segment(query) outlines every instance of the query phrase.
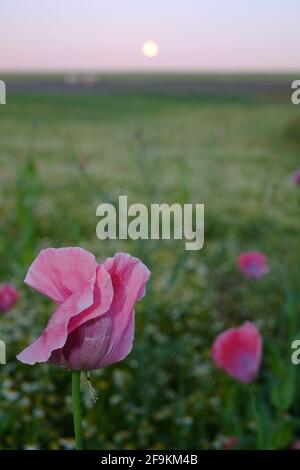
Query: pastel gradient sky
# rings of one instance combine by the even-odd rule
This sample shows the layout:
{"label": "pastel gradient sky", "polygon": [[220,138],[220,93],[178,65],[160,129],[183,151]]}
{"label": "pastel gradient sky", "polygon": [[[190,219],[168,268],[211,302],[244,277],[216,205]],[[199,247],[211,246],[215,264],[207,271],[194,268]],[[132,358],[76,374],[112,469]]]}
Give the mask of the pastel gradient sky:
{"label": "pastel gradient sky", "polygon": [[[130,70],[151,71],[161,70],[230,71],[300,71],[300,0],[105,0],[1,0],[0,13],[0,71],[49,71],[72,70],[122,71]],[[160,48],[160,55],[152,59],[144,57],[141,52],[142,43],[149,39],[156,41]]]}

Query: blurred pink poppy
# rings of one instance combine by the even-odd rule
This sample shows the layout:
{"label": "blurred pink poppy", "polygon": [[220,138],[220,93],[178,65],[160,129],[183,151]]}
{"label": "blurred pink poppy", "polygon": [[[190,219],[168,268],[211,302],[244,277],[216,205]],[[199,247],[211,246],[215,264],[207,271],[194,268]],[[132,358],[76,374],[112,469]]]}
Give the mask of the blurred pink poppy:
{"label": "blurred pink poppy", "polygon": [[300,450],[300,441],[298,440],[296,440],[292,442],[289,448],[291,450]]}
{"label": "blurred pink poppy", "polygon": [[260,366],[262,353],[262,341],[260,333],[255,324],[248,321],[238,328],[230,328],[219,335],[215,340],[212,347],[212,358],[215,364],[240,382],[247,383],[253,381],[256,377]]}
{"label": "blurred pink poppy", "polygon": [[239,255],[238,260],[238,268],[247,278],[258,279],[262,277],[269,272],[268,261],[266,255],[258,251],[252,251],[248,252],[245,252]]}
{"label": "blurred pink poppy", "polygon": [[50,248],[42,251],[31,265],[25,279],[25,282],[53,300],[58,306],[41,336],[16,357],[21,361],[28,364],[47,362],[60,366],[65,366],[74,370],[91,370],[106,367],[125,358],[132,349],[134,333],[134,304],[145,295],[145,286],[150,276],[150,272],[140,260],[125,253],[118,253],[114,257],[106,259],[102,264],[97,264],[93,255],[84,249],[73,247],[56,249]]}
{"label": "blurred pink poppy", "polygon": [[233,435],[225,439],[224,445],[223,446],[224,450],[230,450],[237,449],[239,446],[240,442],[238,436]]}
{"label": "blurred pink poppy", "polygon": [[9,284],[4,284],[0,285],[0,313],[2,313],[6,312],[12,308],[15,304],[19,298],[18,293],[16,289],[13,285]]}
{"label": "blurred pink poppy", "polygon": [[298,169],[294,172],[294,173],[292,177],[293,181],[296,185],[300,185],[300,168]]}

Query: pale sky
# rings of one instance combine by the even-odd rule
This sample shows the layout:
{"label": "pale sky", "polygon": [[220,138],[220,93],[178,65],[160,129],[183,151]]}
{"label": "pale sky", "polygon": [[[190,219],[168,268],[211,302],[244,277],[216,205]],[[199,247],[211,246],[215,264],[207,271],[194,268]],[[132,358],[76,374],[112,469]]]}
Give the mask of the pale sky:
{"label": "pale sky", "polygon": [[[300,0],[105,0],[1,0],[0,13],[0,71],[58,71],[77,70],[114,71],[146,71],[169,70],[186,71],[291,71],[300,70]],[[141,51],[142,45],[147,40],[153,40],[158,44],[160,51],[159,55],[151,59],[144,57]]]}

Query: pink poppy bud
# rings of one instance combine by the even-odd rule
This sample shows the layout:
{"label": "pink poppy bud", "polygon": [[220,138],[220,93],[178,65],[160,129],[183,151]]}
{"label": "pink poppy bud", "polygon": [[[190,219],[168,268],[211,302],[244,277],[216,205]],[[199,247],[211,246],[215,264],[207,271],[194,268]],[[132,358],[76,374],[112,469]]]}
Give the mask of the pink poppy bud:
{"label": "pink poppy bud", "polygon": [[18,297],[18,293],[16,289],[13,285],[7,284],[2,284],[0,287],[0,313],[2,313],[6,312],[12,308],[17,301],[19,296]]}
{"label": "pink poppy bud", "polygon": [[255,324],[248,321],[238,328],[231,328],[218,335],[213,344],[212,349],[212,358],[214,363],[220,368],[239,381],[245,383],[253,381],[256,377],[260,366],[262,353],[262,341],[260,333]]}
{"label": "pink poppy bud", "polygon": [[125,358],[132,349],[134,333],[134,309],[136,302],[145,295],[145,286],[150,276],[150,272],[140,260],[124,253],[119,253],[98,265],[93,255],[85,250],[76,247],[55,249],[51,248],[42,251],[31,265],[25,279],[25,282],[53,300],[57,304],[57,308],[50,319],[46,328],[39,338],[17,356],[20,361],[29,364],[47,362],[60,366],[65,366],[74,370],[91,370],[106,367]]}
{"label": "pink poppy bud", "polygon": [[292,179],[294,183],[294,184],[299,185],[300,185],[300,168],[298,169],[294,172],[294,173],[292,177]]}
{"label": "pink poppy bud", "polygon": [[262,277],[269,272],[269,268],[267,258],[263,253],[256,251],[250,252],[245,252],[241,254],[238,258],[238,268],[247,278],[258,279]]}

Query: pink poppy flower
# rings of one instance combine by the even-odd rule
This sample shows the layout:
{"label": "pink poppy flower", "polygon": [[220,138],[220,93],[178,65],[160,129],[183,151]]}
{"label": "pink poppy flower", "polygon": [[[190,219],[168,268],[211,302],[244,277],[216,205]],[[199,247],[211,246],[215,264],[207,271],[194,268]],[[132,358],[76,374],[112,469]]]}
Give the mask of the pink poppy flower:
{"label": "pink poppy flower", "polygon": [[253,381],[256,377],[260,366],[262,353],[262,340],[258,328],[252,323],[248,321],[238,328],[231,328],[218,335],[213,344],[212,349],[212,358],[215,364],[240,382],[247,383]]}
{"label": "pink poppy flower", "polygon": [[125,358],[131,352],[134,334],[134,304],[145,295],[145,286],[150,276],[150,272],[140,260],[124,253],[119,253],[98,265],[93,255],[84,249],[73,247],[55,249],[51,248],[42,251],[31,265],[25,279],[26,283],[51,299],[57,304],[57,308],[40,337],[16,357],[24,363],[31,364],[46,362],[76,370],[90,370],[106,367]]}
{"label": "pink poppy flower", "polygon": [[269,268],[267,258],[264,254],[258,251],[253,251],[251,252],[245,252],[241,254],[238,258],[238,268],[247,278],[258,279],[262,277],[269,272]]}
{"label": "pink poppy flower", "polygon": [[2,284],[0,287],[0,312],[2,313],[6,312],[12,308],[17,301],[19,296],[18,297],[18,293],[16,289],[13,285],[9,284]]}
{"label": "pink poppy flower", "polygon": [[294,173],[292,177],[293,181],[296,185],[300,185],[300,168],[298,169],[294,172]]}

